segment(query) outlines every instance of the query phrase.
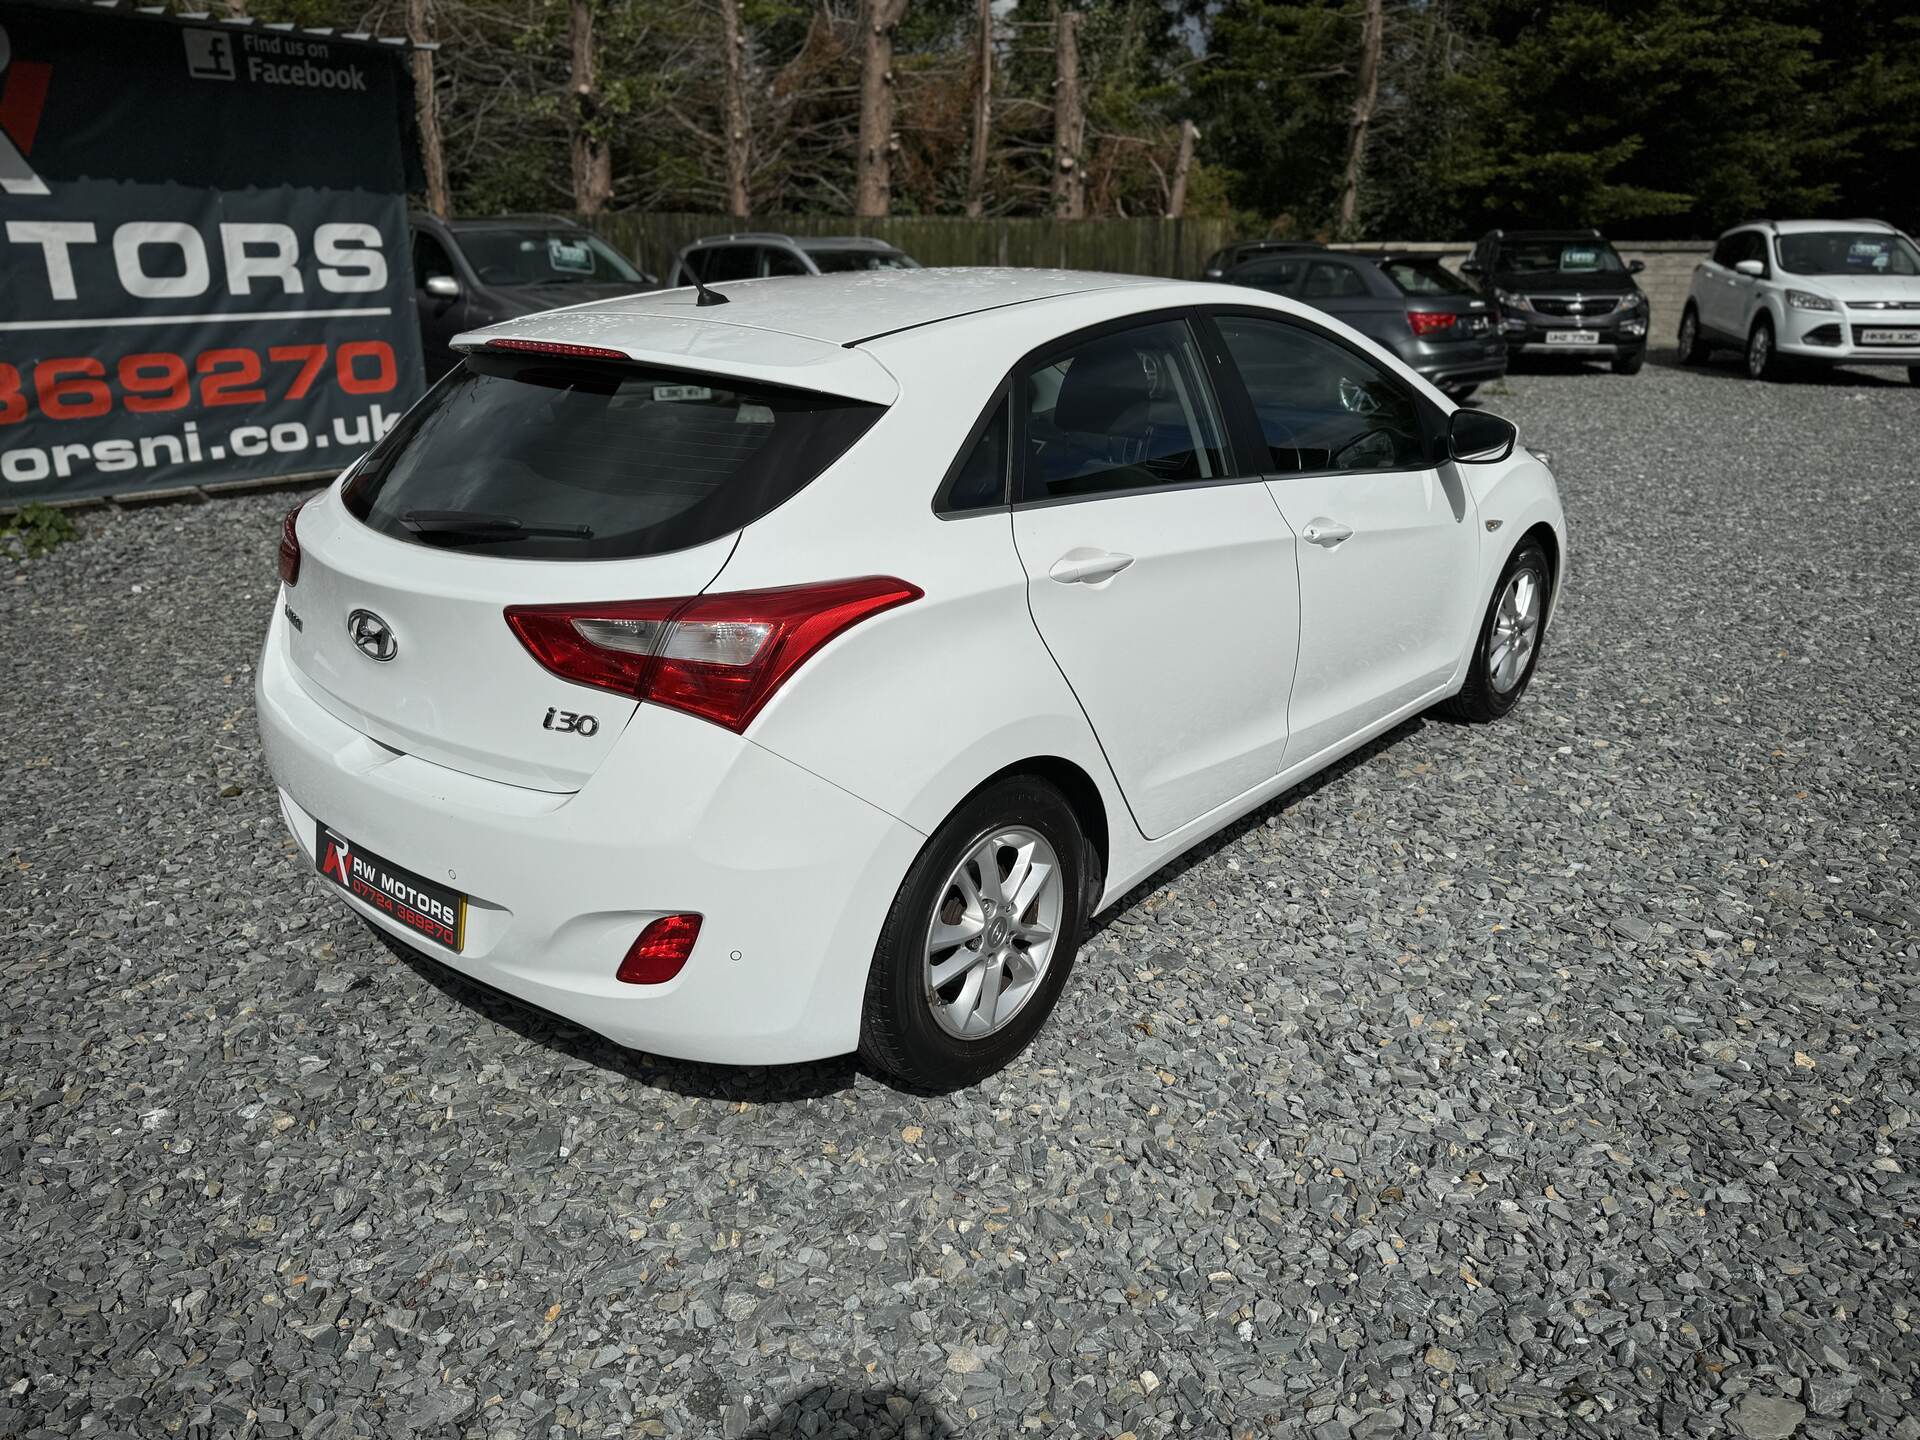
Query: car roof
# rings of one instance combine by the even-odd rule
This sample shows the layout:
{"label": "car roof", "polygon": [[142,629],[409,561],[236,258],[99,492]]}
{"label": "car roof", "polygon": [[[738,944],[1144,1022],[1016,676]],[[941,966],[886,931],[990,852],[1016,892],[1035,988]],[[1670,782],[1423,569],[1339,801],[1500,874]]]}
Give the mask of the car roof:
{"label": "car roof", "polygon": [[584,232],[588,229],[575,220],[561,215],[548,213],[529,213],[467,218],[441,218],[425,212],[414,212],[409,218],[416,222],[436,222],[455,232],[535,226]]}
{"label": "car roof", "polygon": [[611,335],[624,326],[641,331],[650,318],[692,317],[725,325],[777,332],[840,346],[981,311],[1125,286],[1167,283],[1148,277],[1073,271],[987,267],[957,267],[722,282],[709,287],[728,297],[727,308],[697,307],[697,291],[686,287],[613,298],[542,316],[563,324],[566,316],[589,321]]}
{"label": "car roof", "polygon": [[639,293],[522,317],[454,337],[455,348],[472,350],[497,337],[604,347],[642,362],[736,375],[887,403],[897,392],[897,384],[862,342],[986,312],[1055,303],[1136,287],[1199,291],[1204,287],[1160,278],[1055,270],[979,267],[888,271],[720,282],[708,288],[728,297],[726,307],[698,305],[699,292],[690,287]]}
{"label": "car roof", "polygon": [[875,237],[858,235],[796,236],[778,232],[739,232],[702,237],[684,247],[685,251],[726,244],[786,244],[805,251],[836,249],[865,250],[880,253],[902,253],[895,245]]}
{"label": "car roof", "polygon": [[1538,240],[1597,240],[1608,243],[1607,239],[1599,230],[1592,228],[1564,228],[1559,229],[1509,230],[1495,231],[1496,237],[1502,241],[1519,240],[1525,241]]}
{"label": "car roof", "polygon": [[1889,233],[1897,233],[1896,226],[1878,219],[1856,217],[1836,219],[1795,219],[1772,221],[1754,221],[1734,229],[1769,228],[1780,234],[1807,233],[1845,228],[1877,230]]}

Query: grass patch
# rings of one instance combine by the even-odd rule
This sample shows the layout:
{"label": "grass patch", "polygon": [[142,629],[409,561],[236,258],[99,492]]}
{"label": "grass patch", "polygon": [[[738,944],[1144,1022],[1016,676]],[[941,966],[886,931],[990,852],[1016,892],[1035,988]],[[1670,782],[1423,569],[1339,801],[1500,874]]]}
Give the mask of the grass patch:
{"label": "grass patch", "polygon": [[0,542],[6,549],[24,553],[27,558],[36,558],[47,553],[59,545],[77,538],[78,532],[66,511],[40,503],[30,503],[11,516],[0,517]]}

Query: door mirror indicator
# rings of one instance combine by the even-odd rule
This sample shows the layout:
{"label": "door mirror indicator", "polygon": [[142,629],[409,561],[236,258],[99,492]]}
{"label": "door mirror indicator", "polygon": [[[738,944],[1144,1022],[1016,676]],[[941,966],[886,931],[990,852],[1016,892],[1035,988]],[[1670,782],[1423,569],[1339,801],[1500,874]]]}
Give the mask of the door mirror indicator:
{"label": "door mirror indicator", "polygon": [[456,278],[446,275],[431,275],[426,278],[422,287],[427,294],[442,299],[456,299],[462,294],[461,285]]}
{"label": "door mirror indicator", "polygon": [[1496,463],[1506,459],[1512,452],[1517,440],[1517,428],[1502,417],[1478,410],[1456,409],[1448,419],[1448,442],[1450,458],[1459,463],[1479,464]]}
{"label": "door mirror indicator", "polygon": [[1765,267],[1762,261],[1751,259],[1744,259],[1737,262],[1734,268],[1739,274],[1757,278],[1763,276],[1765,272]]}

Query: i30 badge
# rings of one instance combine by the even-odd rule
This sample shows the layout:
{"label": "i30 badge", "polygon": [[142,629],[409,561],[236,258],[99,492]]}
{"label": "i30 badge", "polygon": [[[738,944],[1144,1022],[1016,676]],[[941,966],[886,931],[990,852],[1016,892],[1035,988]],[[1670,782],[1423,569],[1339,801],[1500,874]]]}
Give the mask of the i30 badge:
{"label": "i30 badge", "polygon": [[379,662],[391,661],[397,653],[397,643],[389,625],[377,614],[365,609],[357,609],[348,616],[347,629],[351,641],[362,653]]}

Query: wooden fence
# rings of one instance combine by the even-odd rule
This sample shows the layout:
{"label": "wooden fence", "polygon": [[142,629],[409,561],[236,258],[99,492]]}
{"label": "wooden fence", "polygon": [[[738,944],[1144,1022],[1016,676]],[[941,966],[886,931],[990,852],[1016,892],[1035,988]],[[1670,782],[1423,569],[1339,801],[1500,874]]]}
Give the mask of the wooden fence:
{"label": "wooden fence", "polygon": [[694,239],[740,231],[769,231],[794,235],[863,234],[893,243],[925,265],[999,265],[1047,267],[1195,278],[1213,252],[1236,236],[1232,222],[1222,219],[1145,219],[1060,221],[1044,218],[893,217],[868,222],[832,216],[768,215],[741,222],[715,215],[634,212],[604,214],[584,219],[589,227],[664,280],[677,250]]}

